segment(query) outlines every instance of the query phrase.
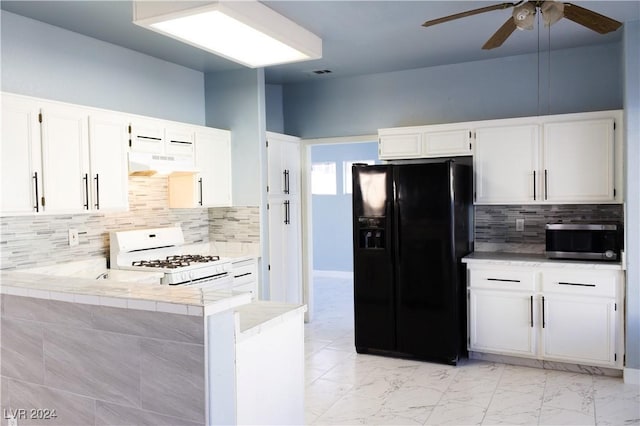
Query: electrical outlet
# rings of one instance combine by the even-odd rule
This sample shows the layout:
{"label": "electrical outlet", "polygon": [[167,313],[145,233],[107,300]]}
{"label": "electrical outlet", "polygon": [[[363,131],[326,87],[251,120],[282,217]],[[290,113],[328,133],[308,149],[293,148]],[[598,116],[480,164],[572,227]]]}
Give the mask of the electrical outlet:
{"label": "electrical outlet", "polygon": [[69,229],[68,232],[68,236],[69,246],[77,246],[79,243],[79,234],[77,230],[75,229]]}
{"label": "electrical outlet", "polygon": [[520,232],[524,231],[524,219],[516,219],[516,231],[520,231]]}

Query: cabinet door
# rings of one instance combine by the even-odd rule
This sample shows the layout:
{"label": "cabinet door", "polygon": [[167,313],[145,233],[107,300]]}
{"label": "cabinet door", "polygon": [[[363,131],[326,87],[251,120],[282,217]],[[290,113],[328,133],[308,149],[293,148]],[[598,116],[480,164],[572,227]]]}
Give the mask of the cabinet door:
{"label": "cabinet door", "polygon": [[0,143],[1,179],[0,212],[7,214],[36,212],[41,209],[39,197],[42,193],[42,185],[40,128],[38,120],[39,108],[35,102],[2,94],[2,135]]}
{"label": "cabinet door", "polygon": [[470,289],[469,319],[469,334],[470,340],[469,349],[473,351],[488,352],[532,357],[536,356],[535,325],[534,299],[531,293],[484,290],[478,290]]}
{"label": "cabinet door", "polygon": [[386,135],[380,134],[379,137],[379,159],[401,159],[418,158],[422,156],[422,133],[418,132],[414,133]]}
{"label": "cabinet door", "polygon": [[125,117],[114,114],[92,114],[89,119],[89,134],[92,199],[90,209],[101,210],[126,210],[128,206],[128,177],[127,154],[128,135],[126,130],[128,124]]}
{"label": "cabinet door", "polygon": [[581,364],[614,366],[616,362],[615,343],[615,313],[616,305],[613,299],[593,297],[580,297],[573,295],[552,295],[546,294],[542,300],[543,308],[543,356],[547,359],[551,359]]}
{"label": "cabinet door", "polygon": [[48,212],[63,212],[89,210],[89,191],[90,187],[89,166],[88,121],[88,112],[80,108],[50,104],[45,104],[42,109],[43,118],[42,125],[43,174],[44,210]]}
{"label": "cabinet door", "polygon": [[299,143],[298,139],[285,135],[269,134],[267,151],[268,159],[268,184],[270,196],[285,195],[298,195],[300,184],[300,156]]}
{"label": "cabinet door", "polygon": [[163,123],[159,120],[136,118],[130,122],[130,151],[154,153],[159,154],[164,154],[164,143],[165,131]]}
{"label": "cabinet door", "polygon": [[538,125],[525,125],[521,126],[488,128],[477,129],[474,159],[476,204],[531,203],[540,200],[542,195],[539,184],[538,167]]}
{"label": "cabinet door", "polygon": [[551,202],[595,202],[614,201],[614,119],[609,119],[544,124],[543,154],[544,172],[545,200]]}
{"label": "cabinet door", "polygon": [[192,127],[186,126],[171,125],[165,129],[165,153],[169,155],[189,156],[193,156],[194,152],[194,143],[195,135]]}
{"label": "cabinet door", "polygon": [[223,206],[231,206],[232,202],[231,147],[230,132],[222,130],[213,129],[209,130],[196,131],[196,166],[200,171],[197,177],[197,183],[198,187],[197,191],[200,195],[199,205],[208,207]]}
{"label": "cabinet door", "polygon": [[467,129],[433,132],[426,132],[424,135],[424,156],[429,157],[460,156],[461,155],[472,155],[471,142],[471,130]]}
{"label": "cabinet door", "polygon": [[300,246],[299,202],[294,198],[272,197],[269,202],[269,263],[270,267],[269,282],[269,299],[273,301],[292,303],[302,303],[302,288],[300,266],[301,261]]}

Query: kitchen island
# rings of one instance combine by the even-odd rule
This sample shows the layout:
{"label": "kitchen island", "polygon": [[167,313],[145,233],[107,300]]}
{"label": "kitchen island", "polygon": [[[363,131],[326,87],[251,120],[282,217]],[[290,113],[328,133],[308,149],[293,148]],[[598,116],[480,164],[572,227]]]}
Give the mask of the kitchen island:
{"label": "kitchen island", "polygon": [[[304,422],[303,392],[304,382],[303,314],[306,306],[251,302],[251,294],[132,282],[65,277],[17,272],[2,272],[0,277],[2,284],[2,405],[4,412],[18,414],[18,424],[183,424],[187,425],[248,423],[299,424]],[[31,409],[55,410],[55,417],[48,420],[28,418]],[[27,417],[20,418],[23,408]]]}

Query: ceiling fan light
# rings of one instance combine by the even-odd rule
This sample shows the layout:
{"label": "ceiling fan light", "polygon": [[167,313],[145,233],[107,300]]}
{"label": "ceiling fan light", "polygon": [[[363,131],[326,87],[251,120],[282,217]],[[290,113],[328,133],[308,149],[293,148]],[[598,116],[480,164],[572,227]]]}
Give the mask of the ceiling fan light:
{"label": "ceiling fan light", "polygon": [[514,8],[512,14],[516,27],[521,30],[529,30],[533,29],[535,18],[536,8],[531,2],[527,2],[523,4]]}
{"label": "ceiling fan light", "polygon": [[559,20],[564,17],[564,3],[560,2],[552,1],[544,1],[541,6],[541,11],[545,27],[549,27]]}

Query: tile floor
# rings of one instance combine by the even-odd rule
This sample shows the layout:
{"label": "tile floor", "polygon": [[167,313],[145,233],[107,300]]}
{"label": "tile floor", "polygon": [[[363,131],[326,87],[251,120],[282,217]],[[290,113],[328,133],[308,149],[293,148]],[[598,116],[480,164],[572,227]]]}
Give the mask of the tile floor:
{"label": "tile floor", "polygon": [[526,425],[640,425],[640,387],[624,384],[621,379],[515,366],[471,360],[456,367],[415,361],[357,354],[353,346],[352,284],[350,280],[321,278],[315,278],[315,320],[306,325],[306,423],[321,425],[376,424],[383,425],[491,425],[495,424]]}

